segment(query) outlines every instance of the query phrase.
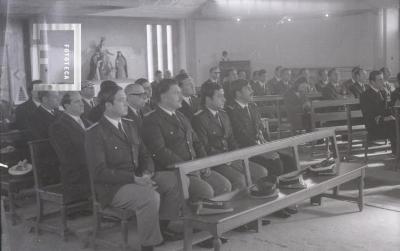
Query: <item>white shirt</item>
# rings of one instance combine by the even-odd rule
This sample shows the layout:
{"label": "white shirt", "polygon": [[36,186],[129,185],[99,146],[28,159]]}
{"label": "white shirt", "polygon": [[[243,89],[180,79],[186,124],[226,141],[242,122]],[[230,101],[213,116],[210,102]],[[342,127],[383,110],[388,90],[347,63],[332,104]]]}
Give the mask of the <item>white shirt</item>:
{"label": "white shirt", "polygon": [[115,119],[111,118],[106,115],[104,115],[105,118],[118,129],[119,129],[118,126],[118,125],[120,122],[122,127],[122,123],[121,118],[117,119]]}
{"label": "white shirt", "polygon": [[32,100],[36,106],[37,107],[38,107],[42,104],[40,102],[36,101],[33,99]]}
{"label": "white shirt", "polygon": [[159,106],[161,109],[171,116],[175,115],[175,112],[169,110],[161,106]]}
{"label": "white shirt", "polygon": [[235,100],[239,105],[242,109],[249,107],[248,106],[248,105],[241,102],[237,100]]}
{"label": "white shirt", "polygon": [[51,110],[42,105],[41,106],[41,107],[51,114],[54,115],[55,115],[54,112],[54,110]]}
{"label": "white shirt", "polygon": [[213,116],[217,116],[215,115],[219,112],[217,110],[213,110],[213,109],[207,107],[207,109],[211,112]]}
{"label": "white shirt", "polygon": [[190,96],[188,97],[183,96],[183,100],[188,104],[191,105],[191,97]]}

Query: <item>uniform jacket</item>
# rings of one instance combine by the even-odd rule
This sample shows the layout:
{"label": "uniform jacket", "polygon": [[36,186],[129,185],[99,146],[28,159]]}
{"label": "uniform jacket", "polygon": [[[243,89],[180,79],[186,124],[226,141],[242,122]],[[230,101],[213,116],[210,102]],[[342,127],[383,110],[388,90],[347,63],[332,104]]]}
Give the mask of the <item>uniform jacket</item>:
{"label": "uniform jacket", "polygon": [[200,108],[200,103],[199,98],[195,96],[191,96],[191,102],[190,106],[184,99],[182,102],[182,107],[178,109],[178,111],[185,115],[189,120],[190,121],[192,121],[194,115]]}
{"label": "uniform jacket", "polygon": [[144,116],[142,132],[144,142],[151,153],[156,165],[156,170],[166,170],[173,164],[206,156],[206,154],[203,146],[199,140],[188,119],[183,114],[176,110],[176,116],[179,120],[179,121],[164,111],[158,106],[154,111]]}
{"label": "uniform jacket", "polygon": [[29,123],[30,125],[30,119],[31,117],[37,109],[38,108],[32,99],[31,97],[30,99],[23,103],[17,106],[15,111],[16,117],[16,128],[20,130],[25,130],[30,128]]}
{"label": "uniform jacket", "polygon": [[126,184],[134,182],[134,174],[138,175],[145,170],[152,172],[154,171],[154,165],[150,155],[138,134],[133,121],[122,118],[122,126],[125,132],[126,136],[121,132],[103,116],[98,123],[94,124],[87,130],[85,142],[86,157],[91,175],[94,182],[98,201],[104,206],[111,202],[113,197],[120,187]]}
{"label": "uniform jacket", "polygon": [[205,109],[198,111],[195,115],[192,123],[194,128],[208,155],[212,155],[225,152],[234,150],[238,148],[238,146],[233,134],[233,130],[228,114],[223,110],[218,111],[218,117],[215,117],[206,107]]}
{"label": "uniform jacket", "polygon": [[[85,129],[80,125],[70,116],[63,112],[62,114],[50,127],[50,141],[55,150],[61,165],[60,171],[62,184],[63,184],[64,192],[67,201],[71,201],[75,200],[88,198],[90,193],[90,186],[84,146],[85,133]],[[90,125],[89,121],[82,119],[83,122],[86,128]]]}
{"label": "uniform jacket", "polygon": [[55,110],[53,115],[46,110],[41,106],[39,106],[36,110],[31,117],[29,124],[34,139],[45,139],[49,138],[49,128],[52,123],[57,119],[60,113],[58,110]]}
{"label": "uniform jacket", "polygon": [[[370,87],[368,87],[366,91],[361,94],[360,101],[361,108],[363,115],[364,121],[368,132],[374,135],[378,134],[377,131],[381,130],[380,126],[384,123],[383,117],[391,115],[391,112],[389,108],[389,104],[385,98],[382,91],[377,92]],[[378,122],[374,119],[378,116],[381,116],[381,118]]]}
{"label": "uniform jacket", "polygon": [[260,114],[257,107],[254,103],[249,103],[248,106],[250,113],[251,117],[250,117],[246,108],[243,109],[239,104],[235,101],[232,105],[227,107],[227,112],[231,121],[234,135],[237,142],[240,148],[256,145],[263,133],[263,126],[261,121]]}
{"label": "uniform jacket", "polygon": [[366,85],[358,82],[357,82],[350,84],[349,90],[355,98],[360,98],[361,94],[366,90]]}

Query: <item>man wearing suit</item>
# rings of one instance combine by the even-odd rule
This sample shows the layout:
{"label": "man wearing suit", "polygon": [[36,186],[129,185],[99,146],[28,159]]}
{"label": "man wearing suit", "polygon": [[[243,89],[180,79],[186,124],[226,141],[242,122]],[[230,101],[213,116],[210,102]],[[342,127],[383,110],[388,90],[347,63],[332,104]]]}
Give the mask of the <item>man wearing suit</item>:
{"label": "man wearing suit", "polygon": [[343,87],[347,92],[348,94],[350,91],[350,86],[354,85],[357,82],[355,74],[356,74],[356,72],[360,70],[360,67],[359,66],[352,68],[351,75],[352,75],[350,79],[347,80],[342,83]]}
{"label": "man wearing suit", "polygon": [[396,89],[392,92],[391,97],[390,105],[391,107],[396,105],[400,105],[400,73],[398,73],[397,76],[397,81],[398,85]]}
{"label": "man wearing suit", "polygon": [[151,84],[152,89],[155,89],[158,84],[159,84],[162,79],[162,71],[160,70],[156,70],[154,74],[154,80]]}
{"label": "man wearing suit", "polygon": [[[96,104],[89,112],[86,116],[87,119],[92,123],[98,122],[102,116],[104,111],[104,107],[98,104]],[[101,91],[105,88],[111,86],[117,86],[117,85],[114,81],[108,80],[104,80],[100,85],[100,90],[98,94],[97,99],[98,100],[102,99],[104,95],[104,91]]]}
{"label": "man wearing suit", "polygon": [[45,139],[49,138],[49,128],[52,123],[56,120],[59,115],[58,106],[59,108],[59,96],[58,92],[54,91],[38,91],[38,97],[41,103],[41,104],[36,110],[31,117],[30,123],[29,123],[32,134],[35,139]]}
{"label": "man wearing suit", "polygon": [[84,146],[85,130],[91,123],[82,117],[84,105],[79,92],[66,92],[61,99],[61,104],[65,111],[60,116],[50,127],[49,133],[51,142],[55,150],[61,165],[60,173],[64,191],[64,195],[67,202],[77,201],[89,198],[90,194],[90,186]]}
{"label": "man wearing suit", "polygon": [[257,77],[256,81],[251,82],[251,86],[253,90],[255,96],[261,96],[270,94],[268,89],[269,87],[266,82],[266,70],[262,69],[257,72]]}
{"label": "man wearing suit", "polygon": [[139,236],[143,251],[152,250],[154,246],[162,242],[163,238],[172,239],[170,232],[167,228],[169,220],[177,218],[180,206],[179,191],[175,175],[171,172],[154,172],[154,165],[151,157],[138,134],[132,120],[121,118],[127,114],[127,105],[125,92],[118,86],[108,86],[103,89],[104,95],[99,101],[99,105],[104,106],[104,114],[99,121],[87,130],[85,142],[86,157],[90,173],[94,182],[98,200],[104,208],[108,205],[136,211]]}
{"label": "man wearing suit", "polygon": [[200,108],[200,106],[198,98],[195,94],[195,90],[192,78],[188,75],[185,73],[176,76],[175,79],[177,81],[180,88],[183,96],[182,107],[178,109],[178,111],[185,115],[189,120],[191,122],[194,115]]}
{"label": "man wearing suit", "polygon": [[328,71],[328,84],[324,87],[323,87],[321,92],[322,94],[323,99],[329,100],[333,100],[338,99],[342,96],[340,90],[341,89],[339,81],[339,74],[335,68],[332,69]]}
{"label": "man wearing suit", "polygon": [[355,82],[351,84],[349,88],[349,92],[356,98],[360,98],[361,95],[366,89],[367,72],[363,69],[361,68],[359,68],[354,72]]}
{"label": "man wearing suit", "polygon": [[396,139],[395,123],[395,119],[391,113],[390,107],[386,97],[385,98],[386,93],[384,85],[384,78],[382,72],[378,71],[372,71],[369,76],[370,85],[365,92],[361,94],[360,101],[361,109],[363,114],[364,120],[369,136],[373,139],[389,139],[391,143],[392,154],[396,154],[396,148],[397,144]]}
{"label": "man wearing suit", "polygon": [[218,67],[214,66],[209,69],[209,79],[202,84],[210,82],[216,83],[219,83],[220,79],[220,69]]}
{"label": "man wearing suit", "polygon": [[143,119],[143,114],[141,109],[144,107],[147,99],[147,94],[142,86],[138,84],[130,84],[125,87],[125,93],[127,97],[128,107],[128,113],[125,117],[134,121],[135,124],[138,129],[140,135]]}
{"label": "man wearing suit", "polygon": [[231,91],[231,83],[236,80],[238,79],[238,77],[236,69],[232,68],[227,70],[227,74],[226,77],[225,77],[222,85],[224,90],[225,97],[227,102],[225,103],[229,104],[233,102],[233,99]]}
{"label": "man wearing suit", "polygon": [[283,95],[290,89],[291,85],[290,80],[291,82],[291,70],[287,68],[282,68],[281,73],[279,76],[281,76],[281,80],[274,84],[270,86],[272,95]]}
{"label": "man wearing suit", "polygon": [[[207,153],[209,156],[238,149],[238,146],[234,137],[231,123],[227,114],[223,109],[225,102],[223,87],[215,83],[204,83],[201,88],[201,102],[204,108],[204,109],[195,114],[192,124],[200,140],[203,144]],[[221,165],[212,169],[227,177],[232,184],[232,189],[240,189],[246,186],[245,177],[243,173],[243,168],[240,162],[236,162],[229,165]],[[255,181],[259,178],[268,175],[267,171],[263,167],[251,162],[250,171],[253,181]]]}
{"label": "man wearing suit", "polygon": [[277,66],[274,71],[274,76],[269,81],[268,79],[267,86],[269,90],[274,89],[274,87],[278,85],[278,84],[281,80],[282,66]]}
{"label": "man wearing suit", "polygon": [[[229,105],[227,111],[232,124],[233,131],[236,141],[238,142],[239,148],[242,148],[267,143],[263,134],[264,130],[259,111],[254,103],[251,103],[252,99],[252,94],[253,92],[248,82],[244,80],[237,80],[232,83],[232,91],[235,101],[230,107]],[[268,171],[268,175],[274,176],[278,176],[285,173],[297,170],[296,165],[293,158],[287,154],[274,152],[256,156],[251,158],[251,160],[265,167]],[[277,214],[281,217],[288,217],[292,213],[297,213],[297,209],[286,209]]]}
{"label": "man wearing suit", "polygon": [[35,84],[40,84],[43,82],[40,80],[34,80],[36,81],[32,81],[31,85],[26,89],[28,89],[29,99],[23,103],[17,106],[16,111],[15,109],[16,121],[16,128],[19,130],[24,130],[29,129],[30,119],[33,114],[40,105],[40,102],[38,98],[37,91],[32,89]]}
{"label": "man wearing suit", "polygon": [[321,69],[318,71],[318,75],[319,79],[315,86],[316,90],[321,93],[323,88],[328,84],[328,70],[326,69]]}
{"label": "man wearing suit", "polygon": [[140,78],[135,81],[135,84],[137,84],[141,85],[144,89],[147,95],[146,100],[146,102],[143,108],[141,109],[143,114],[144,115],[151,111],[155,109],[156,105],[152,97],[153,95],[153,90],[151,85],[147,79],[143,78]]}
{"label": "man wearing suit", "polygon": [[[171,79],[165,79],[160,82],[155,91],[155,99],[158,103],[157,109],[145,116],[142,129],[143,139],[147,147],[151,152],[156,165],[156,170],[163,171],[168,170],[172,170],[174,164],[199,158],[206,156],[204,148],[193,129],[188,119],[181,113],[177,111],[181,106],[182,98],[180,89],[176,81]],[[194,173],[189,175],[190,182],[189,191],[191,200],[195,201],[204,198],[208,199],[231,190],[231,184],[225,177],[218,173],[209,170],[205,170],[200,173]]]}
{"label": "man wearing suit", "polygon": [[84,106],[84,110],[83,117],[87,118],[87,117],[89,113],[92,109],[96,105],[94,101],[95,92],[94,85],[92,82],[86,81],[82,83],[81,88],[81,94]]}

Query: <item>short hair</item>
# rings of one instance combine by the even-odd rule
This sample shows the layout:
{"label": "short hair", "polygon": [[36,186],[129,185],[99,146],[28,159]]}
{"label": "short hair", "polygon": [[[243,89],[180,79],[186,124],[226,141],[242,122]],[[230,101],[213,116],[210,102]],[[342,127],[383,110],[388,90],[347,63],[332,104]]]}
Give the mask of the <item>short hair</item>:
{"label": "short hair", "polygon": [[231,94],[234,99],[236,98],[236,93],[237,91],[241,91],[243,88],[244,87],[248,85],[250,83],[247,80],[239,79],[234,81],[231,84]]}
{"label": "short hair", "polygon": [[352,70],[352,73],[356,76],[360,76],[362,70],[363,72],[364,70],[364,69],[359,67],[353,72]]}
{"label": "short hair", "polygon": [[154,88],[154,98],[156,102],[160,102],[161,100],[161,95],[169,91],[170,87],[174,85],[178,85],[177,81],[174,79],[162,79],[159,84]]}
{"label": "short hair", "polygon": [[117,85],[114,81],[108,80],[104,80],[106,81],[101,82],[100,86],[100,90],[107,86],[117,86]]}
{"label": "short hair", "polygon": [[105,107],[105,105],[108,101],[108,103],[113,103],[115,98],[116,93],[121,90],[123,88],[117,85],[105,85],[100,91],[98,95],[99,105],[101,105]]}
{"label": "short hair", "polygon": [[222,55],[227,55],[228,53],[228,52],[224,50],[222,53]]}
{"label": "short hair", "polygon": [[284,72],[288,72],[292,70],[288,68],[282,68],[280,72],[282,75]]}
{"label": "short hair", "polygon": [[34,85],[38,84],[42,84],[44,82],[41,80],[34,80],[30,83],[32,84],[28,86],[27,89],[28,93],[31,93],[34,87]]}
{"label": "short hair", "polygon": [[278,71],[279,71],[284,67],[280,66],[276,66],[275,68],[275,72]]}
{"label": "short hair", "polygon": [[209,69],[209,73],[210,73],[219,68],[218,66],[214,66]]}
{"label": "short hair", "polygon": [[144,83],[149,82],[147,79],[143,78],[141,78],[137,79],[134,83],[136,84],[143,85]]}
{"label": "short hair", "polygon": [[184,80],[189,78],[189,75],[185,73],[180,73],[182,74],[178,74],[175,78],[175,79],[180,87],[182,86]]}
{"label": "short hair", "polygon": [[50,92],[51,91],[38,91],[38,95],[37,93],[39,101],[42,102],[43,98],[44,97],[48,97]]}
{"label": "short hair", "polygon": [[160,70],[156,70],[155,72],[155,76],[157,74],[162,74],[162,71]]}
{"label": "short hair", "polygon": [[376,81],[376,77],[379,75],[384,74],[380,71],[375,70],[373,71],[369,74],[369,81],[374,81],[374,82]]}
{"label": "short hair", "polygon": [[224,88],[220,85],[216,83],[212,82],[205,82],[201,87],[200,94],[201,92],[201,104],[204,105],[205,103],[206,97],[212,98],[214,95],[215,91],[223,89]]}
{"label": "short hair", "polygon": [[321,76],[323,72],[327,71],[327,69],[323,68],[324,69],[319,69],[318,71],[318,75]]}
{"label": "short hair", "polygon": [[257,71],[253,71],[252,76],[254,77],[258,76],[258,71],[256,70]]}
{"label": "short hair", "polygon": [[268,72],[264,69],[262,69],[258,71],[258,75],[262,75],[267,73]]}
{"label": "short hair", "polygon": [[60,102],[63,108],[65,108],[66,103],[67,104],[71,104],[71,96],[75,93],[79,93],[75,91],[67,91],[67,93],[66,91],[62,97],[61,102]]}
{"label": "short hair", "polygon": [[335,68],[331,68],[328,72],[328,76],[330,76],[335,72],[337,72],[337,69]]}
{"label": "short hair", "polygon": [[356,72],[359,72],[361,68],[358,66],[357,66],[353,68],[351,72],[353,73],[351,74],[356,74]]}

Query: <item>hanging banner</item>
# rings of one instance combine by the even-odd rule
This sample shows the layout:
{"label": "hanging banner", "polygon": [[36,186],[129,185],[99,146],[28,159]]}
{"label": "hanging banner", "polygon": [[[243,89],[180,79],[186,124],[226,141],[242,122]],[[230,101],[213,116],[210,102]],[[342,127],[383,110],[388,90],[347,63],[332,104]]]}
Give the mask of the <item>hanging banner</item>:
{"label": "hanging banner", "polygon": [[81,24],[43,24],[34,23],[32,29],[31,63],[32,69],[32,79],[39,79],[43,81],[43,84],[34,85],[34,90],[74,91],[80,91],[81,87]]}

